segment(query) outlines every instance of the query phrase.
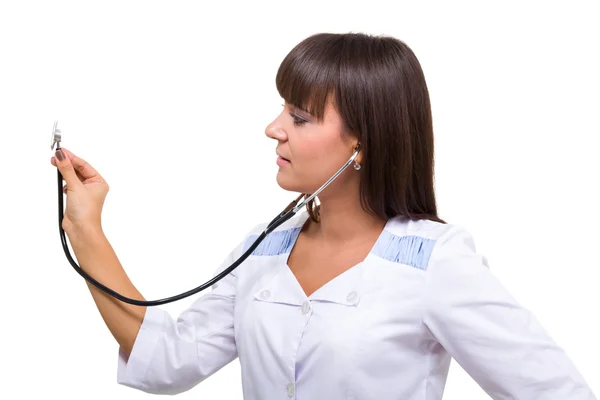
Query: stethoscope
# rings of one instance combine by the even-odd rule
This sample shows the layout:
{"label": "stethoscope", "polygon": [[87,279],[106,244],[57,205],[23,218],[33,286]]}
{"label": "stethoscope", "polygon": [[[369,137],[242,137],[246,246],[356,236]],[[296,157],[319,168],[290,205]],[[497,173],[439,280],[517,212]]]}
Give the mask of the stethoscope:
{"label": "stethoscope", "polygon": [[[170,297],[157,300],[145,301],[128,298],[120,294],[100,283],[85,272],[75,261],[71,255],[67,243],[65,233],[62,227],[62,222],[64,217],[63,188],[63,176],[57,168],[58,189],[59,225],[59,231],[63,249],[68,260],[75,270],[78,273],[87,281],[102,291],[123,302],[134,305],[141,306],[155,306],[169,303],[182,299],[200,292],[215,284],[239,266],[258,246],[263,241],[267,235],[273,231],[279,226],[291,218],[309,202],[313,199],[344,171],[354,160],[360,151],[358,145],[348,161],[328,180],[316,191],[299,204],[298,201],[305,195],[302,194],[288,205],[285,209],[270,222],[264,230],[257,238],[239,258],[227,268],[207,282],[195,288],[183,293]],[[61,131],[57,128],[58,122],[55,120],[52,133],[51,149],[60,149],[61,139]]]}

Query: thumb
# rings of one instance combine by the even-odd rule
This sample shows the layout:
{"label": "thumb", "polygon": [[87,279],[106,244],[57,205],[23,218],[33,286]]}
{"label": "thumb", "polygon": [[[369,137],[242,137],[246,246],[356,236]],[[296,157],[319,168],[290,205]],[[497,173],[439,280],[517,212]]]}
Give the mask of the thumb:
{"label": "thumb", "polygon": [[61,149],[60,149],[55,152],[56,164],[57,167],[61,173],[69,188],[72,189],[81,184],[81,183],[75,171],[70,159],[67,155],[68,154]]}

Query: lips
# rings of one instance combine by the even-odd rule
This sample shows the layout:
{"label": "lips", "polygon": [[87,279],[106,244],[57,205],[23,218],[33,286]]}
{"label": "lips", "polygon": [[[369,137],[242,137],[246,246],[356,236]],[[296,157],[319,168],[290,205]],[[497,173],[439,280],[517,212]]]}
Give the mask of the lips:
{"label": "lips", "polygon": [[278,152],[276,153],[277,155],[278,156],[284,160],[288,162],[290,162],[290,160],[279,153]]}

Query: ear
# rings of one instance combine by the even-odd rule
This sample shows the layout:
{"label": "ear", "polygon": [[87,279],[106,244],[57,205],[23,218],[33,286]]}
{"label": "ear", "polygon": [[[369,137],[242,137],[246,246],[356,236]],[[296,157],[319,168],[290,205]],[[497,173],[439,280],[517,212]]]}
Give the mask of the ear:
{"label": "ear", "polygon": [[361,146],[360,142],[356,141],[354,141],[353,144],[354,144],[353,149],[352,151],[354,152],[358,150],[359,150],[359,152],[356,157],[355,160],[356,162],[360,164],[362,160],[362,155]]}

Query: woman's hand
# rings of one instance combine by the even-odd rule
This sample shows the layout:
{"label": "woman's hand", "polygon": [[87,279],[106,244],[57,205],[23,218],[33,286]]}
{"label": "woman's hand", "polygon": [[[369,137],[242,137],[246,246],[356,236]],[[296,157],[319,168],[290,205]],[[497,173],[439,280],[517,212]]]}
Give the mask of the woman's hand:
{"label": "woman's hand", "polygon": [[105,198],[109,190],[109,186],[102,177],[92,166],[63,147],[51,158],[51,164],[57,167],[61,173],[66,183],[63,188],[63,192],[67,195],[66,204],[62,227],[69,237],[81,235],[89,231],[101,231],[101,214]]}

